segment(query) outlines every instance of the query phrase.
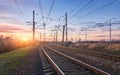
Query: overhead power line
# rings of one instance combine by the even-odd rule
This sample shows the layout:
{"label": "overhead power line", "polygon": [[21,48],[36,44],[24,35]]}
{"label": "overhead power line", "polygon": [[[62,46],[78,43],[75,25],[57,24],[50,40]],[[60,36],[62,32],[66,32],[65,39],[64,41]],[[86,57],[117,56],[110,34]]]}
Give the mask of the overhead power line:
{"label": "overhead power line", "polygon": [[72,9],[68,16],[70,16],[80,5],[81,3],[82,5],[83,0],[82,0],[73,8],[75,9]]}
{"label": "overhead power line", "polygon": [[[100,1],[94,1],[89,7],[85,8],[85,10],[89,9],[90,8],[99,2]],[[76,19],[69,23],[72,23],[76,21],[77,17],[76,18]],[[76,14],[76,16],[77,16],[77,15]],[[79,15],[78,14],[78,16],[79,16]]]}
{"label": "overhead power line", "polygon": [[94,10],[83,16],[78,18],[78,19],[82,19],[83,18],[96,12],[112,4],[116,2],[118,0],[114,0],[110,2]]}
{"label": "overhead power line", "polygon": [[55,1],[56,0],[53,0],[49,11],[48,14],[46,22],[47,22],[49,18],[53,8]]}
{"label": "overhead power line", "polygon": [[39,6],[42,19],[44,18],[43,13],[41,0],[39,0]]}
{"label": "overhead power line", "polygon": [[15,0],[14,1],[19,11],[25,22],[26,24],[26,20],[24,15],[21,9],[20,8],[20,7],[17,1]]}
{"label": "overhead power line", "polygon": [[87,4],[80,9],[73,15],[67,20],[69,20],[76,16],[77,14],[85,8],[95,0],[90,0]]}

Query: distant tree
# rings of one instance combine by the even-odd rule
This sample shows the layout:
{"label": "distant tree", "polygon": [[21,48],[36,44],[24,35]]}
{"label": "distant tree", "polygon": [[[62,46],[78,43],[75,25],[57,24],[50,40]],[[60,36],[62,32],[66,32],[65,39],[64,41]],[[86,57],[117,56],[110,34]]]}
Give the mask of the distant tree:
{"label": "distant tree", "polygon": [[72,41],[68,41],[67,46],[70,46],[74,43]]}

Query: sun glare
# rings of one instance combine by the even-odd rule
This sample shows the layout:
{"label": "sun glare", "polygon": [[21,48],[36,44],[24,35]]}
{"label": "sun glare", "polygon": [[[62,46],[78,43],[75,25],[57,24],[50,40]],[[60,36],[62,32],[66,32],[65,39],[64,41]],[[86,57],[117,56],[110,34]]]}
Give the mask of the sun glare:
{"label": "sun glare", "polygon": [[29,39],[25,38],[21,38],[22,41],[27,41]]}

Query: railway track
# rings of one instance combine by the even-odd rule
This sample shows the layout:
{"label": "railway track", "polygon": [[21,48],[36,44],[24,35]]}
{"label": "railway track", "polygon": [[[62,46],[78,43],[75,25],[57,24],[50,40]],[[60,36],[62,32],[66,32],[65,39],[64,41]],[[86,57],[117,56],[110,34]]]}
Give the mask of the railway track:
{"label": "railway track", "polygon": [[[61,49],[61,48],[66,50],[67,49],[67,50],[72,50],[73,51],[79,52],[87,55],[91,55],[91,56],[100,57],[100,58],[108,59],[113,61],[120,61],[120,56],[117,56],[118,55],[104,54],[105,53],[93,52],[93,51],[88,51],[88,50],[75,49],[75,48],[67,48],[67,47],[62,47],[62,46],[54,46],[54,47],[56,47]],[[53,46],[53,45],[52,45]]]}
{"label": "railway track", "polygon": [[57,75],[56,71],[54,69],[49,61],[51,60],[49,59],[47,55],[46,57],[46,54],[42,54],[45,52],[43,50],[43,53],[41,49],[40,47],[39,52],[41,59],[43,70],[43,74],[46,75]]}
{"label": "railway track", "polygon": [[116,61],[108,59],[95,56],[87,54],[85,54],[81,52],[79,51],[81,50],[76,49],[78,50],[73,49],[75,50],[68,48],[69,49],[65,48],[67,49],[60,47],[61,48],[51,45],[45,45],[46,47],[50,47],[57,50],[58,51],[59,51],[65,54],[75,58],[86,63],[98,68],[109,73],[113,75],[120,75],[119,72],[120,74],[120,61]]}
{"label": "railway track", "polygon": [[74,58],[64,54],[58,51],[57,51],[54,49],[47,47],[41,47],[41,49],[47,59],[47,61],[48,59],[51,65],[54,69],[58,75],[110,75],[110,74],[99,69],[89,65],[85,63]]}

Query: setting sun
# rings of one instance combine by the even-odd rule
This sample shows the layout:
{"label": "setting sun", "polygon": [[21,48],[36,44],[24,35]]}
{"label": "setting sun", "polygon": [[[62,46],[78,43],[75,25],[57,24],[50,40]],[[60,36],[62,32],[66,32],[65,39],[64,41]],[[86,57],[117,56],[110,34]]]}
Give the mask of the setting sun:
{"label": "setting sun", "polygon": [[27,41],[29,39],[25,38],[21,38],[22,41]]}

